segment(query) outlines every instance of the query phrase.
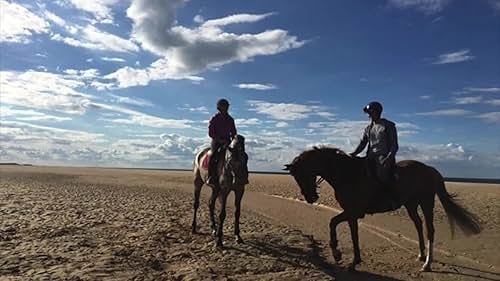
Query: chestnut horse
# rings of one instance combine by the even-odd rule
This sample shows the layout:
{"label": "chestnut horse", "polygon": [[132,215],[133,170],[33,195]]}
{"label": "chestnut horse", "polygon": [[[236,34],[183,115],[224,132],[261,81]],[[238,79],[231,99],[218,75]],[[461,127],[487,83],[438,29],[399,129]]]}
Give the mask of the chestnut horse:
{"label": "chestnut horse", "polygon": [[[338,148],[321,147],[315,147],[310,150],[304,151],[285,167],[295,179],[306,201],[312,204],[319,198],[317,191],[318,184],[316,177],[320,177],[330,184],[335,189],[335,196],[343,211],[330,220],[330,245],[334,258],[338,263],[341,259],[341,253],[337,248],[337,242],[336,228],[339,223],[347,221],[350,228],[354,252],[354,257],[348,268],[354,270],[361,260],[358,237],[358,220],[368,213],[377,213],[377,202],[383,201],[384,196],[376,184],[376,180],[371,175],[364,158],[350,156]],[[454,232],[455,222],[467,235],[480,233],[481,229],[479,222],[474,215],[455,202],[452,196],[446,190],[443,177],[435,168],[413,160],[405,160],[397,163],[396,171],[397,175],[394,184],[394,190],[407,210],[409,216],[414,223],[417,230],[419,245],[419,252],[418,259],[425,262],[421,270],[430,271],[433,258],[433,245],[434,237],[433,214],[436,194],[441,202],[448,217],[452,236]],[[425,256],[425,245],[423,236],[422,221],[416,210],[420,206],[423,212],[427,233],[428,248]]]}

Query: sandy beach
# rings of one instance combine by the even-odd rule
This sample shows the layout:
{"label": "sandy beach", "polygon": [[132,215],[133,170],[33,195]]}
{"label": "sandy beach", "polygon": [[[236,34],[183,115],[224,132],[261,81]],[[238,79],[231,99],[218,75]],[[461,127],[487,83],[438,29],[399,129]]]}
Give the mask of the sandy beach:
{"label": "sandy beach", "polygon": [[229,210],[225,225],[225,250],[216,250],[209,229],[207,201],[208,187],[204,188],[202,205],[199,215],[200,234],[191,235],[192,201],[192,174],[188,172],[114,169],[2,166],[0,172],[0,280],[500,280],[500,184],[447,183],[447,190],[457,194],[461,203],[480,218],[484,231],[477,236],[465,237],[459,231],[455,240],[451,239],[448,223],[438,200],[435,213],[436,239],[436,259],[433,272],[419,273],[421,263],[417,261],[416,232],[404,209],[387,214],[368,216],[361,221],[360,238],[363,262],[357,272],[345,272],[345,266],[352,258],[350,237],[346,224],[339,227],[340,248],[344,253],[343,264],[336,264],[330,255],[328,244],[328,222],[338,209],[331,188],[324,183],[321,189],[319,204],[309,205],[304,203],[297,187],[289,175],[252,175],[243,200],[241,227],[244,244],[236,244],[233,238],[232,195],[229,199]]}

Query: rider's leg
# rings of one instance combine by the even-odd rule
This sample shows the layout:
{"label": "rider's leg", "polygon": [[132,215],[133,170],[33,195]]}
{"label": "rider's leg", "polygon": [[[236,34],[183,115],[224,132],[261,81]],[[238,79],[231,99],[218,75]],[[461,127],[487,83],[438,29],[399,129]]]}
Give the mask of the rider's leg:
{"label": "rider's leg", "polygon": [[393,159],[388,159],[383,163],[377,161],[377,176],[381,182],[381,186],[383,191],[387,196],[390,200],[390,209],[398,209],[401,205],[399,197],[394,187],[393,168],[395,164]]}
{"label": "rider's leg", "polygon": [[212,154],[209,163],[208,175],[208,179],[207,183],[210,184],[216,184],[217,182],[217,169],[216,165],[218,156],[218,150],[220,146],[221,145],[214,140],[212,140],[211,144],[211,148]]}

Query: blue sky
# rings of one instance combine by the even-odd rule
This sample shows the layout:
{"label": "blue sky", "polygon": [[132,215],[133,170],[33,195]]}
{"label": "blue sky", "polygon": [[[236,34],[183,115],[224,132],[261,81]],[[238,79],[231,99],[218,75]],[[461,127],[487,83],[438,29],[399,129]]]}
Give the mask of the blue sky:
{"label": "blue sky", "polygon": [[107,0],[12,1],[0,0],[0,125],[0,161],[41,164],[172,168],[190,168],[195,153],[208,144],[207,121],[215,111],[215,102],[222,97],[229,99],[239,132],[246,136],[251,170],[277,171],[297,154],[315,144],[331,144],[350,152],[356,146],[368,119],[361,109],[368,101],[377,100],[384,104],[384,116],[397,123],[400,143],[399,159],[416,159],[437,167],[447,177],[500,177],[500,1],[416,0],[340,1],[229,1],[135,0],[129,1]]}

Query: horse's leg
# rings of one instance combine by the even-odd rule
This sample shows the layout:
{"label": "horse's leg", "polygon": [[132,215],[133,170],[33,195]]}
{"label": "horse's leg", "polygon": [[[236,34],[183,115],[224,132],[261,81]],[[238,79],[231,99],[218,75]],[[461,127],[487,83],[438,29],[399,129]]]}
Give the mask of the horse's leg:
{"label": "horse's leg", "polygon": [[348,222],[351,234],[351,237],[353,245],[354,255],[352,263],[348,266],[349,271],[350,270],[355,270],[355,266],[361,262],[360,250],[359,245],[358,227],[358,223],[357,219],[349,219]]}
{"label": "horse's leg", "polygon": [[342,256],[341,252],[337,249],[338,243],[337,237],[336,228],[339,223],[347,220],[347,216],[345,212],[342,212],[331,219],[330,224],[330,245],[332,252],[332,254],[336,262],[340,262],[342,258]]}
{"label": "horse's leg", "polygon": [[419,244],[419,251],[418,260],[423,261],[425,261],[426,258],[425,253],[425,245],[424,241],[423,232],[422,221],[418,213],[417,209],[418,205],[416,204],[410,204],[412,205],[407,205],[405,206],[407,210],[409,216],[413,222],[416,228],[418,236]]}
{"label": "horse's leg", "polygon": [[433,248],[434,236],[433,215],[434,203],[434,199],[433,197],[431,201],[426,204],[421,205],[425,219],[426,227],[428,242],[428,247],[426,260],[422,268],[422,271],[432,271],[431,264],[433,260]]}
{"label": "horse's leg", "polygon": [[192,232],[194,235],[197,231],[197,221],[196,223],[197,217],[197,213],[199,206],[201,189],[204,183],[201,177],[202,176],[197,175],[195,178],[194,183],[194,212],[192,224]]}
{"label": "horse's leg", "polygon": [[217,185],[213,186],[212,187],[212,192],[211,196],[209,200],[209,215],[211,224],[212,234],[215,235],[216,235],[216,230],[215,215],[214,213],[216,200],[219,192],[219,186]]}
{"label": "horse's leg", "polygon": [[234,231],[235,239],[237,243],[243,243],[243,239],[240,236],[240,226],[239,228],[240,220],[241,203],[244,193],[244,186],[241,187],[236,189],[235,192],[235,212]]}
{"label": "horse's leg", "polygon": [[226,217],[226,204],[229,191],[227,188],[222,188],[219,194],[220,210],[219,217],[219,221],[217,235],[217,240],[216,245],[219,249],[223,247],[223,227],[224,221]]}

